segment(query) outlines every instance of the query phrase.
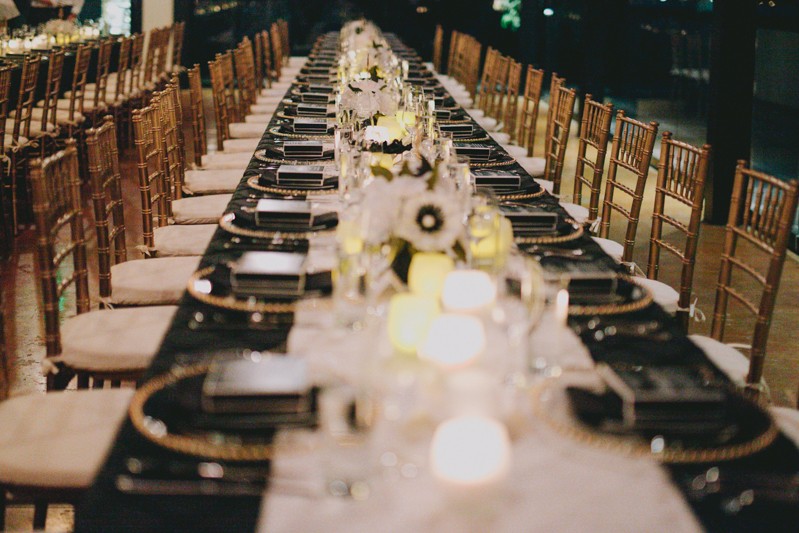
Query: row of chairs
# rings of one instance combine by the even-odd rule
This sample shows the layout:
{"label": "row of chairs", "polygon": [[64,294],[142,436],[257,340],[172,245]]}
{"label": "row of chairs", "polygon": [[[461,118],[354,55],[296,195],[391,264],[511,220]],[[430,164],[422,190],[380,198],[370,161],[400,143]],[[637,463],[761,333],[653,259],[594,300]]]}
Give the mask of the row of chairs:
{"label": "row of chairs", "polygon": [[[184,188],[190,176],[196,183],[215,179],[201,174],[226,172],[239,182],[251,154],[236,168],[207,170],[186,167],[188,158],[182,123],[182,99],[176,75],[150,94],[141,108],[131,111],[143,241],[134,248],[142,252],[145,259],[130,259],[119,158],[118,126],[112,113],[103,117],[101,125],[86,131],[88,167],[98,258],[99,309],[91,310],[87,248],[83,219],[78,149],[74,140],[67,140],[65,149],[47,158],[31,161],[31,178],[37,237],[37,257],[46,331],[48,390],[63,389],[76,374],[78,388],[94,388],[75,392],[21,395],[0,403],[0,423],[5,428],[0,441],[0,526],[2,530],[7,493],[17,502],[34,502],[34,528],[44,527],[49,501],[74,502],[92,481],[124,417],[133,389],[119,387],[122,381],[137,381],[147,368],[171,322],[183,292],[217,226],[217,222],[230,198],[230,194],[189,194]],[[197,65],[189,71],[191,107],[198,101],[202,115],[202,92]],[[74,301],[75,316],[62,320],[64,301]],[[279,33],[282,50],[288,50],[287,34]],[[61,298],[73,287],[75,298]],[[257,82],[266,90],[266,79]],[[282,82],[274,74],[271,82]],[[112,388],[102,388],[110,380]]]}
{"label": "row of chairs", "polygon": [[[762,389],[762,377],[768,332],[797,202],[797,181],[786,182],[748,168],[745,162],[738,163],[712,321],[711,338],[691,336],[735,381],[757,390]],[[462,106],[477,105],[468,111],[547,191],[560,196],[565,156],[574,117],[575,91],[566,87],[564,79],[552,73],[549,95],[543,157],[534,157],[535,130],[545,72],[528,65],[525,88],[519,98],[521,64],[491,48],[487,50],[479,83],[475,88],[467,83],[475,78],[475,57],[468,61],[462,56],[480,51],[471,39],[453,31],[448,66],[455,76],[438,76]],[[609,139],[614,115],[613,105],[594,101],[590,94],[584,97],[579,128],[572,203],[561,202],[569,214],[596,234],[595,241],[611,256],[634,269],[633,254],[645,189],[650,179],[650,169],[659,124],[627,118],[623,110],[616,111],[614,135]],[[694,268],[701,223],[705,184],[711,153],[710,145],[698,147],[676,140],[669,131],[662,133],[648,259],[639,281],[652,291],[658,303],[677,316],[687,332],[690,320]],[[729,301],[737,301],[756,318],[749,359],[723,343]],[[676,256],[681,265],[679,291],[659,281],[661,253],[665,251]],[[627,223],[622,244],[608,239],[614,213]],[[735,271],[748,275],[744,285],[754,282],[762,289],[755,294],[736,288],[733,280]],[[443,30],[438,26],[434,39],[434,64],[442,65]],[[763,254],[763,261],[742,258],[743,242],[752,243],[747,256]],[[633,180],[625,180],[623,174],[630,174]],[[687,218],[676,215],[687,210]]]}
{"label": "row of chairs", "polygon": [[[11,66],[0,67],[0,150],[8,159],[8,172],[3,175],[2,201],[4,229],[2,237],[4,256],[10,253],[14,237],[23,223],[32,219],[28,162],[34,157],[45,157],[64,145],[66,139],[76,139],[81,153],[81,172],[86,177],[84,136],[86,129],[99,123],[101,117],[110,113],[121,123],[130,124],[131,111],[140,106],[144,98],[166,80],[169,74],[180,71],[184,24],[180,22],[171,26],[151,30],[145,46],[145,34],[138,34],[128,37],[102,39],[96,43],[80,44],[74,52],[75,59],[71,87],[63,87],[65,49],[55,49],[49,52],[44,99],[36,101],[42,55],[30,54],[22,60],[20,86],[17,95],[10,95]],[[118,45],[117,72],[111,72],[113,48]],[[9,117],[9,100],[15,97],[15,108]],[[91,64],[95,64],[95,77],[90,81],[89,74]]]}

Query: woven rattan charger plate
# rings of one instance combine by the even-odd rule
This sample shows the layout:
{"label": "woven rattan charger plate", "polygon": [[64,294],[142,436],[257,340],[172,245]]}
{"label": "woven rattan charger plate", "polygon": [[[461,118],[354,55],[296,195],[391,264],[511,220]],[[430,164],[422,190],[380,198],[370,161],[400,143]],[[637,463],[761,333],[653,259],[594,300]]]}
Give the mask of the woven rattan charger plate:
{"label": "woven rattan charger plate", "polygon": [[315,195],[334,195],[339,193],[338,188],[320,189],[316,190],[302,189],[289,189],[273,186],[266,186],[259,183],[260,177],[257,175],[252,175],[247,180],[247,185],[251,188],[257,191],[279,196],[288,197],[305,197],[310,194]]}
{"label": "woven rattan charger plate", "polygon": [[270,230],[247,228],[242,227],[235,224],[235,213],[227,213],[220,218],[219,226],[230,234],[246,237],[265,239],[297,240],[308,239],[316,235],[329,232],[335,230],[335,226],[323,229],[304,231],[292,231]]}

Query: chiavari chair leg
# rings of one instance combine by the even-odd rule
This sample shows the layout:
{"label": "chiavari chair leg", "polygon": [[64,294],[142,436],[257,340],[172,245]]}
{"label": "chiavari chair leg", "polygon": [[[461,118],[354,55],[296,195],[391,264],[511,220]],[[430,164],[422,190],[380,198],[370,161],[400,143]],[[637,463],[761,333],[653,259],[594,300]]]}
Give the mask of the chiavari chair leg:
{"label": "chiavari chair leg", "polygon": [[48,503],[45,501],[38,500],[34,502],[34,507],[33,528],[43,530],[46,526],[46,522],[48,507]]}
{"label": "chiavari chair leg", "polygon": [[105,383],[105,379],[94,378],[92,381],[92,388],[95,389],[100,389],[104,388]]}

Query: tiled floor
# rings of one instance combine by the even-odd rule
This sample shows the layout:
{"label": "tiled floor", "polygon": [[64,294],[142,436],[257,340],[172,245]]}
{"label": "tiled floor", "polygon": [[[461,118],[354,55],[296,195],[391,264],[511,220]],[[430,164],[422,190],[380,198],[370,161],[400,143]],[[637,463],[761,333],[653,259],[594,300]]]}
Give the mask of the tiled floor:
{"label": "tiled floor", "polygon": [[[44,354],[38,287],[34,279],[33,240],[31,232],[26,232],[18,239],[15,257],[2,271],[2,283],[6,297],[7,334],[12,372],[12,394],[37,393],[45,390],[39,362]],[[799,319],[799,257],[789,253],[773,319],[765,375],[770,386],[773,402],[782,405],[796,405],[799,380],[799,357],[795,355],[794,337]],[[723,233],[723,227],[705,225],[702,229],[694,285],[699,307],[708,315],[708,321],[692,323],[691,333],[709,334],[709,317],[712,312]],[[132,151],[128,150],[123,153],[122,172],[127,199],[126,216],[130,257],[139,257],[133,247],[139,240],[138,196],[135,183],[135,168]],[[638,231],[635,261],[644,267],[646,262],[655,173],[654,168],[650,173],[650,182]],[[71,508],[55,505],[49,514],[48,531],[70,530],[72,520]],[[31,507],[12,507],[8,514],[7,527],[9,531],[30,530]],[[731,341],[743,341],[752,328],[739,311],[734,310],[730,322]],[[567,194],[572,188],[577,142],[572,138],[566,158],[562,191]],[[664,256],[661,280],[675,286],[679,278],[678,263]],[[620,224],[612,228],[611,237],[620,240],[625,229]],[[90,243],[94,235],[87,212],[86,227]],[[543,137],[543,115],[539,121],[539,142]],[[209,146],[213,148],[215,139],[209,139]],[[680,139],[680,132],[678,128],[674,133]],[[93,246],[88,256],[95,255]],[[213,135],[214,129],[209,126],[208,131]]]}

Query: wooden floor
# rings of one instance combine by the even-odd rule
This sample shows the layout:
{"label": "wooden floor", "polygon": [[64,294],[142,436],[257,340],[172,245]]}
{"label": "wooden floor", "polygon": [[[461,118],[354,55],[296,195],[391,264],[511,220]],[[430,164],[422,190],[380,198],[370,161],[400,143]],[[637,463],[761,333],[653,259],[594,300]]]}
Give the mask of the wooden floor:
{"label": "wooden floor", "polygon": [[[6,319],[9,361],[0,379],[0,394],[4,382],[10,384],[11,395],[45,390],[40,366],[44,353],[38,286],[34,277],[34,242],[32,231],[27,230],[19,236],[13,258],[2,270],[2,285],[6,300]],[[770,387],[772,400],[777,405],[796,405],[799,380],[799,358],[793,344],[799,322],[799,258],[790,252],[785,267],[770,335],[765,376]],[[704,322],[692,322],[691,333],[708,334],[715,295],[715,288],[723,239],[723,227],[702,225],[694,285],[698,306],[709,318]],[[138,258],[141,254],[134,248],[140,241],[139,203],[133,150],[123,150],[121,165],[126,202],[126,225],[128,232],[129,257]],[[635,260],[644,269],[646,264],[653,198],[653,186],[656,173],[654,169],[650,173],[649,187],[637,236]],[[729,342],[746,342],[754,324],[739,309],[733,308],[728,324]],[[56,506],[50,514],[47,530],[62,531],[70,529],[71,509]],[[29,508],[11,508],[7,524],[8,530],[30,529],[31,512]],[[577,146],[576,140],[572,139],[567,153],[562,192],[571,193]],[[85,221],[93,272],[96,281],[96,250],[88,196],[85,192],[87,210]],[[664,258],[661,280],[676,287],[679,279],[679,266],[676,261]],[[621,241],[624,228],[620,224],[612,228],[611,237]],[[209,149],[213,151],[215,144],[213,124],[209,124]],[[543,116],[538,123],[538,140],[543,139]],[[191,131],[186,131],[186,138],[191,140]],[[212,110],[209,99],[205,109]],[[96,300],[96,282],[92,287]],[[679,131],[675,135],[679,140]]]}

